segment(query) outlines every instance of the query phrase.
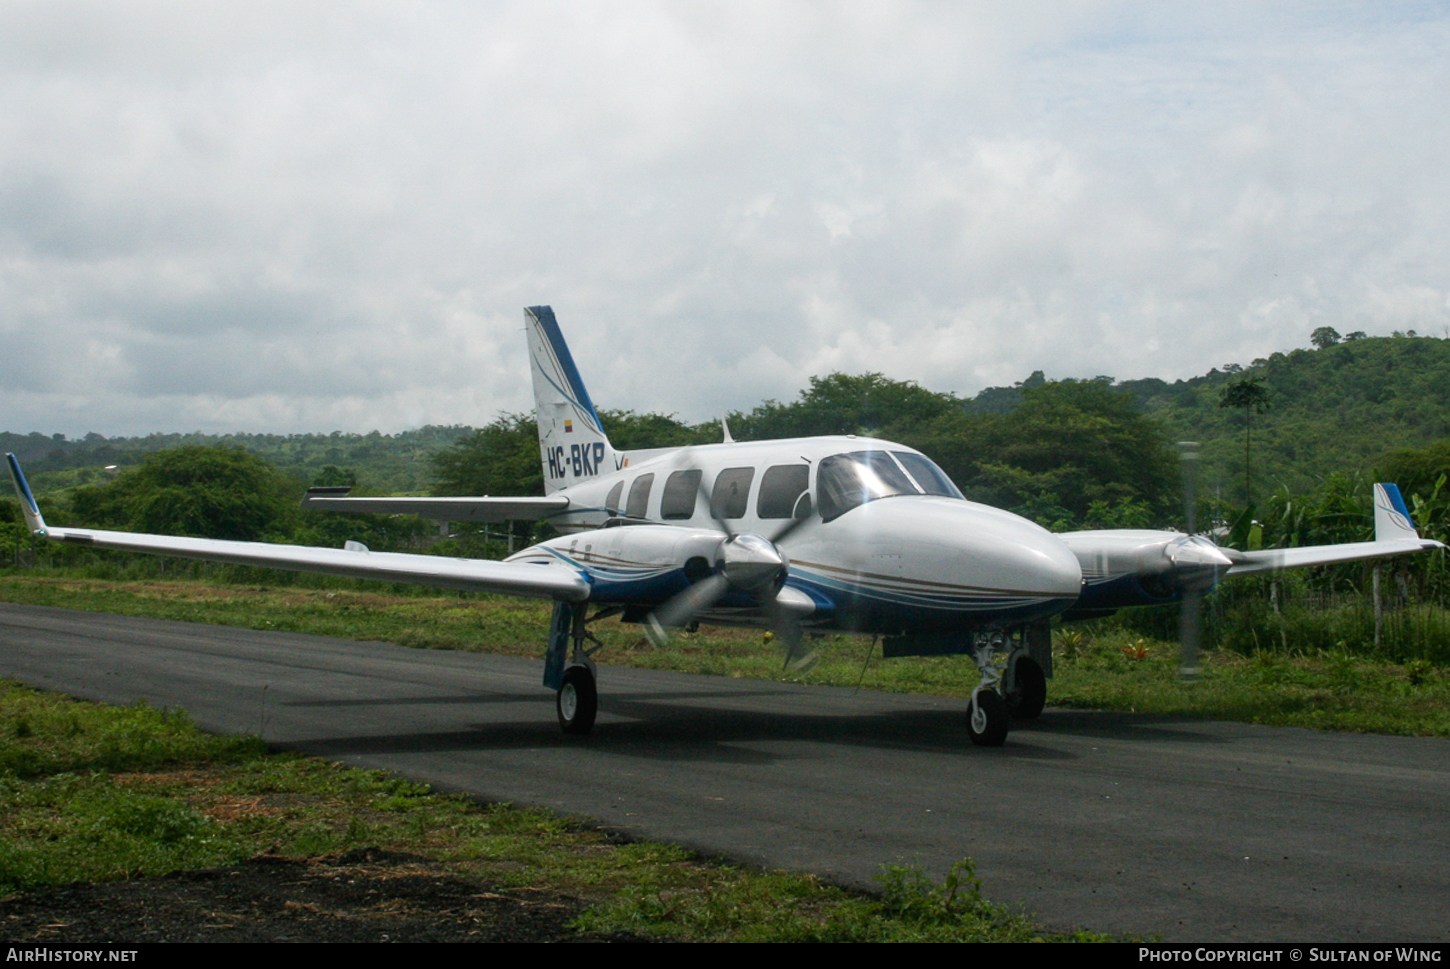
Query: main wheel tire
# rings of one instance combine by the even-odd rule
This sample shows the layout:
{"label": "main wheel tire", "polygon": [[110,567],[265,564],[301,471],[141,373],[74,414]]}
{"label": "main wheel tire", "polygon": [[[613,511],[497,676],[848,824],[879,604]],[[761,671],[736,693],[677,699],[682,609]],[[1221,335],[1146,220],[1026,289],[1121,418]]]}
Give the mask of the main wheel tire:
{"label": "main wheel tire", "polygon": [[968,710],[967,719],[970,738],[974,745],[992,747],[1001,746],[1005,741],[1008,731],[1009,718],[1005,702],[996,692],[984,689],[977,692]]}
{"label": "main wheel tire", "polygon": [[566,670],[556,698],[556,706],[559,723],[564,733],[574,735],[585,735],[591,732],[597,713],[597,691],[594,676],[586,666],[574,666]]}
{"label": "main wheel tire", "polygon": [[1014,688],[1004,698],[1009,713],[1014,719],[1027,720],[1036,719],[1041,713],[1045,705],[1047,690],[1046,679],[1042,669],[1034,660],[1025,657],[1018,660],[1013,671]]}

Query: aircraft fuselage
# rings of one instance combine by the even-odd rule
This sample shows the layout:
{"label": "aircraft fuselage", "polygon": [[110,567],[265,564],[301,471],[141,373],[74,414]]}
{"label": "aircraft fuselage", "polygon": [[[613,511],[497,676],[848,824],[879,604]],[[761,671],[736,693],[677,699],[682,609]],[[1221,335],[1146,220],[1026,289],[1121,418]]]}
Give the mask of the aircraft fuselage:
{"label": "aircraft fuselage", "polygon": [[[619,466],[555,493],[569,497],[569,509],[549,520],[567,534],[522,552],[510,561],[563,562],[588,574],[597,600],[650,605],[677,593],[715,567],[715,550],[724,537],[717,520],[734,534],[756,534],[769,540],[791,527],[779,547],[789,558],[789,573],[780,597],[811,627],[888,634],[1004,627],[1046,619],[1069,607],[1083,591],[1079,561],[1064,544],[1041,527],[1010,513],[965,500],[946,476],[920,453],[896,443],[863,437],[843,436],[724,444],[624,455]],[[764,622],[751,597],[735,594],[701,618],[714,622]]]}

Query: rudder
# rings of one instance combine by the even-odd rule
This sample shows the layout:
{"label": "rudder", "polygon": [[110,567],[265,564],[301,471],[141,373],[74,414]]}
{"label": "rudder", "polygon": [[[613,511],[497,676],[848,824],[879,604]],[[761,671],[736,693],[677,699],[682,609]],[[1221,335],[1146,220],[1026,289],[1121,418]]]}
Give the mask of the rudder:
{"label": "rudder", "polygon": [[526,307],[525,314],[544,481],[547,493],[551,493],[595,476],[616,470],[618,456],[609,441],[559,328],[551,306]]}

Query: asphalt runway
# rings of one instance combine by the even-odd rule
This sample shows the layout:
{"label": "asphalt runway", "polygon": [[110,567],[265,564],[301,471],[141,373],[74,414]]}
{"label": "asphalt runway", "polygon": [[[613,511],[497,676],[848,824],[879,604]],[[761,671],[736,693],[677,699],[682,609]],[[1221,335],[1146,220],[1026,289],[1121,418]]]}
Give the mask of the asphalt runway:
{"label": "asphalt runway", "polygon": [[446,789],[586,816],[610,827],[769,867],[811,871],[843,883],[869,885],[885,864],[917,864],[938,878],[965,855],[976,859],[988,898],[1020,905],[1050,927],[1155,935],[1170,941],[1446,941],[1450,899],[1450,740],[1333,734],[1137,715],[1048,710],[1035,725],[1015,729],[1001,750],[971,747],[957,700],[601,667],[601,714],[593,737],[568,739],[559,732],[540,662],[0,603],[0,675],[89,699],[185,708],[207,730],[259,733],[269,741],[360,765],[387,768]]}

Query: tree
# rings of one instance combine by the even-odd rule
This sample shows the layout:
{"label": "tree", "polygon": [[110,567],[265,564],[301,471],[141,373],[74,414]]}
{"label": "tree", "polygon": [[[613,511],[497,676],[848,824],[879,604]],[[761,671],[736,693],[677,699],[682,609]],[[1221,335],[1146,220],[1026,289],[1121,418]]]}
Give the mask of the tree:
{"label": "tree", "polygon": [[140,466],[123,473],[110,483],[76,489],[71,508],[79,520],[142,532],[247,541],[285,536],[296,522],[295,502],[299,488],[268,462],[239,448],[190,446],[146,454]]}
{"label": "tree", "polygon": [[958,409],[961,403],[953,395],[932,392],[912,382],[892,380],[878,373],[852,375],[834,373],[824,377],[811,377],[809,389],[802,392],[797,401],[785,404],[772,400],[758,406],[748,414],[732,416],[731,427],[743,441],[839,434],[884,434],[888,428],[918,425]]}
{"label": "tree", "polygon": [[1312,344],[1318,349],[1324,349],[1339,344],[1341,340],[1340,334],[1333,327],[1323,326],[1313,330],[1310,339]]}
{"label": "tree", "polygon": [[1251,442],[1251,418],[1254,413],[1262,414],[1270,405],[1269,394],[1260,377],[1252,376],[1229,384],[1220,392],[1219,407],[1239,409],[1244,412],[1246,431],[1245,458],[1245,485],[1244,500],[1247,507],[1251,502],[1250,468]]}
{"label": "tree", "polygon": [[[535,416],[523,413],[504,414],[431,458],[434,483],[431,491],[434,496],[543,495],[544,489],[541,454]],[[666,415],[604,410],[599,415],[611,444],[619,451],[720,442],[720,432],[717,423],[695,428]]]}
{"label": "tree", "polygon": [[540,447],[535,419],[532,415],[503,413],[489,424],[432,457],[434,484],[431,492],[436,496],[543,495],[543,482]]}
{"label": "tree", "polygon": [[[972,414],[974,429],[957,425],[956,441],[925,442],[908,437],[901,441],[927,451],[957,476],[968,497],[1011,509],[1051,527],[1079,527],[1087,521],[1139,524],[1168,518],[1178,511],[1179,479],[1177,457],[1157,422],[1139,411],[1131,395],[1114,389],[1102,379],[1053,381],[1026,391],[1022,405],[1008,415]],[[969,452],[965,455],[953,454],[958,445]],[[969,471],[955,470],[970,462]]]}

